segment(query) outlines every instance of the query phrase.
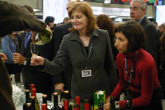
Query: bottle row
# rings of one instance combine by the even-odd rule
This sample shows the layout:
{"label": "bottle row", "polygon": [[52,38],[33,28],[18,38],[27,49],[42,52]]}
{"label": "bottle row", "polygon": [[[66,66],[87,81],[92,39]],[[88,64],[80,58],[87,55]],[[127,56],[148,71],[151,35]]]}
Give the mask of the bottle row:
{"label": "bottle row", "polygon": [[[69,92],[70,91],[66,90],[64,92],[64,98],[63,98],[59,100],[59,97],[60,93],[58,92],[54,92],[53,94],[53,98],[52,103],[53,101],[53,107],[49,108],[47,106],[47,96],[45,93],[42,97],[42,101],[41,108],[43,110],[103,110],[103,105],[105,102],[105,97],[104,92],[100,91],[96,92],[94,95],[94,105],[90,105],[88,99],[86,99],[82,101],[80,101],[80,96],[76,96],[74,99],[70,99]],[[31,90],[26,90],[26,101],[24,105],[23,106],[23,110],[40,110],[40,106],[36,97],[36,89],[34,84],[31,84]],[[117,98],[112,97],[110,98],[111,110],[116,110],[120,109],[119,102],[115,99]],[[125,97],[126,95],[125,99],[127,100],[126,105],[126,110],[132,110],[132,98],[128,92],[126,92]],[[101,98],[99,99],[98,100],[98,95]],[[59,106],[59,102],[60,100],[60,104]]]}

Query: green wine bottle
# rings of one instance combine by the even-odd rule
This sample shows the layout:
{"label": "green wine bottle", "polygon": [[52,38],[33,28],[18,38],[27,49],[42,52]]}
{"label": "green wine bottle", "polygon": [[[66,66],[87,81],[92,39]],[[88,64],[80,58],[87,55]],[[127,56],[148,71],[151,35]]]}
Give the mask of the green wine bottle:
{"label": "green wine bottle", "polygon": [[36,40],[35,44],[38,45],[43,45],[51,41],[52,37],[52,31],[49,29],[47,29],[43,32],[39,32],[36,36]]}
{"label": "green wine bottle", "polygon": [[32,96],[34,96],[35,102],[35,110],[40,110],[40,107],[38,101],[36,97],[36,88],[33,88],[32,91]]}

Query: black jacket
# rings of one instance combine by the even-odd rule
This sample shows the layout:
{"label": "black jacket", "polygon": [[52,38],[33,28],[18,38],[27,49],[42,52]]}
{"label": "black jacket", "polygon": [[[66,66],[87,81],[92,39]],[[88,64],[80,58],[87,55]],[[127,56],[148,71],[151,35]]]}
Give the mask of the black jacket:
{"label": "black jacket", "polygon": [[140,23],[143,27],[146,34],[146,38],[144,46],[144,49],[152,55],[154,59],[157,66],[158,68],[158,57],[161,57],[157,55],[160,55],[160,42],[158,34],[155,27],[154,26],[147,18],[148,17],[144,17]]}
{"label": "black jacket", "polygon": [[108,95],[110,94],[110,93],[115,87],[118,81],[117,75],[116,73],[116,69],[114,65],[113,57],[111,47],[109,36],[107,31],[103,31],[103,30],[98,29],[94,31],[93,31],[89,45],[88,49],[89,51],[91,47],[91,52],[88,61],[88,69],[92,70],[92,75],[91,77],[81,78],[82,70],[86,68],[86,64],[88,56],[81,40],[80,39],[79,35],[76,33],[72,33],[68,34],[64,37],[56,56],[54,60],[51,62],[45,59],[45,68],[42,70],[51,74],[57,74],[61,72],[61,71],[65,71],[67,64],[68,66],[68,61],[70,61],[73,72],[72,71],[71,86],[71,95],[73,99],[76,96],[80,96],[82,100],[85,99],[90,99],[97,90],[105,90]]}

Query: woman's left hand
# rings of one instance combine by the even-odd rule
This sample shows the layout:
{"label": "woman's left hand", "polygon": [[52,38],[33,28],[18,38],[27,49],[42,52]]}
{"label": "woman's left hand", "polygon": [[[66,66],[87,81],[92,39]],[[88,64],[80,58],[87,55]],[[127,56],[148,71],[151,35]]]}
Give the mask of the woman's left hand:
{"label": "woman's left hand", "polygon": [[107,102],[105,105],[104,103],[103,110],[110,110],[110,102]]}

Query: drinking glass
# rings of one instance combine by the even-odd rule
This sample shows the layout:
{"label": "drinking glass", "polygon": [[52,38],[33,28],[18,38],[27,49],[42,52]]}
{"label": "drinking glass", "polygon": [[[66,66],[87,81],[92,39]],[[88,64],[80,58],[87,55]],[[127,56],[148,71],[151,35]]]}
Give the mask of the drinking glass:
{"label": "drinking glass", "polygon": [[32,56],[34,54],[38,55],[39,51],[39,49],[38,45],[34,44],[36,43],[31,43],[30,46]]}

